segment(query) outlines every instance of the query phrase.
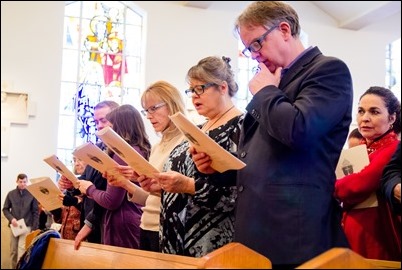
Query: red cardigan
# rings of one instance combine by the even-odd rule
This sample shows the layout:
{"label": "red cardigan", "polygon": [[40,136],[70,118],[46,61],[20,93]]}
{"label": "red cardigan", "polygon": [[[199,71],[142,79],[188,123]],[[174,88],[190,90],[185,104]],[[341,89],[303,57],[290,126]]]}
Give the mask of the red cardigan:
{"label": "red cardigan", "polygon": [[[335,186],[335,197],[343,203],[344,212],[342,224],[352,250],[367,258],[374,259],[400,261],[401,251],[401,237],[400,216],[399,218],[391,212],[386,200],[379,192],[381,176],[384,168],[391,158],[399,142],[397,135],[393,132],[391,132],[368,146],[370,164],[368,165],[359,172],[348,175],[336,181]],[[362,202],[374,192],[377,194],[378,206],[369,208],[353,209],[353,207]]]}

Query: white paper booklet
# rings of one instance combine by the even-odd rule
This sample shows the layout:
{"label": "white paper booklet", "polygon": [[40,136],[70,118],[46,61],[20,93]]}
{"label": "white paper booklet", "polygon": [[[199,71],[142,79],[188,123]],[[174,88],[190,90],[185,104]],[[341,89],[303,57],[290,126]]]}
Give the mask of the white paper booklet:
{"label": "white paper booklet", "polygon": [[[343,178],[345,176],[350,174],[359,172],[366,166],[370,163],[367,150],[367,145],[363,144],[354,147],[342,150],[336,169],[336,175],[337,179]],[[374,207],[378,206],[377,198],[375,193],[373,193],[364,201],[356,205],[354,209]]]}
{"label": "white paper booklet", "polygon": [[30,179],[31,184],[26,187],[26,188],[37,200],[45,209],[49,211],[62,207],[62,202],[59,197],[62,193],[55,183],[51,178],[47,177],[41,177],[35,178]]}
{"label": "white paper booklet", "polygon": [[100,172],[103,173],[118,166],[118,163],[114,160],[97,146],[90,142],[88,142],[78,147],[73,151],[73,155],[79,158],[86,163]]}
{"label": "white paper booklet", "polygon": [[153,174],[160,172],[152,165],[140,154],[131,146],[119,135],[110,127],[106,127],[96,133],[97,137],[98,137],[112,150],[132,168],[137,174],[142,175],[153,178]]}
{"label": "white paper booklet", "polygon": [[200,129],[193,123],[189,120],[180,112],[176,113],[176,114],[169,116],[170,118],[179,129],[189,141],[191,145],[193,145],[197,151],[204,152],[210,156],[212,161],[211,167],[219,172],[223,172],[231,169],[236,170],[244,168],[246,164],[227,151],[223,148]]}
{"label": "white paper booklet", "polygon": [[14,227],[11,223],[10,226],[11,230],[14,236],[15,237],[19,236],[28,232],[30,231],[28,229],[23,218],[18,220],[17,221],[17,227]]}
{"label": "white paper booklet", "polygon": [[347,175],[358,172],[362,169],[369,164],[369,161],[366,144],[362,144],[354,147],[342,150],[336,169],[336,178],[338,179],[342,178]]}
{"label": "white paper booklet", "polygon": [[77,187],[77,183],[78,179],[75,174],[68,169],[63,162],[60,161],[56,155],[52,155],[44,159],[44,161],[59,173],[64,176],[72,182],[75,187]]}

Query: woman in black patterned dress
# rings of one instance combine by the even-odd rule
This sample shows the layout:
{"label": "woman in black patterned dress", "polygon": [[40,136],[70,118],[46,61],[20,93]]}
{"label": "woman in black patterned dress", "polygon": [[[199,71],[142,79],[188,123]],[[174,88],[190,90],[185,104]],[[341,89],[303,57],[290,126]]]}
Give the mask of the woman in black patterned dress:
{"label": "woman in black patterned dress", "polygon": [[[143,186],[157,183],[162,192],[161,227],[160,231],[161,249],[163,253],[176,254],[196,257],[200,257],[231,242],[233,238],[234,228],[234,211],[237,194],[236,183],[236,175],[234,170],[229,170],[221,173],[203,174],[198,171],[191,158],[189,151],[189,144],[187,140],[175,147],[164,166],[164,172],[158,174],[154,180],[138,178]],[[226,150],[235,155],[239,139],[241,123],[243,119],[243,113],[233,105],[232,98],[238,89],[229,63],[230,59],[223,57],[206,57],[188,71],[187,78],[190,87],[185,93],[192,98],[193,105],[199,114],[207,118],[204,124],[200,128]]]}

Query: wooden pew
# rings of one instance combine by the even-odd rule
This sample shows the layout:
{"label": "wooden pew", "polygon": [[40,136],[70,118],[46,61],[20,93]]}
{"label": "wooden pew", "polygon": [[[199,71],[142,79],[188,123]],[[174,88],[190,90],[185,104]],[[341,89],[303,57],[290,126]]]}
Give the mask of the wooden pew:
{"label": "wooden pew", "polygon": [[41,231],[42,230],[39,229],[32,231],[28,234],[27,235],[25,241],[25,249],[27,249],[33,240]]}
{"label": "wooden pew", "polygon": [[44,261],[42,265],[42,269],[124,269],[189,269],[222,268],[258,268],[271,269],[272,267],[270,260],[256,252],[239,243],[232,243],[228,244],[223,247],[200,258],[166,254],[126,248],[83,242],[78,250],[74,250],[74,241],[64,239],[50,238]]}
{"label": "wooden pew", "polygon": [[401,269],[401,262],[393,261],[377,260],[367,259],[347,248],[333,248],[319,255],[304,263],[295,269]]}

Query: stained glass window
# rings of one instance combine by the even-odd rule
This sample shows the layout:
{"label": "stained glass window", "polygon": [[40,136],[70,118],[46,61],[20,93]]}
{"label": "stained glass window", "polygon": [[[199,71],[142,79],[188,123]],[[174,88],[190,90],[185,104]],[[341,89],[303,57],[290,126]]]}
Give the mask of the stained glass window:
{"label": "stained glass window", "polygon": [[143,57],[144,53],[143,40],[144,29],[141,11],[120,1],[77,1],[75,2],[66,2],[65,10],[63,43],[62,76],[60,91],[60,102],[57,156],[66,164],[71,164],[73,150],[78,146],[88,141],[97,142],[95,134],[95,124],[92,119],[95,104],[103,100],[113,100],[121,104],[131,104],[139,108],[140,90],[143,86]]}

